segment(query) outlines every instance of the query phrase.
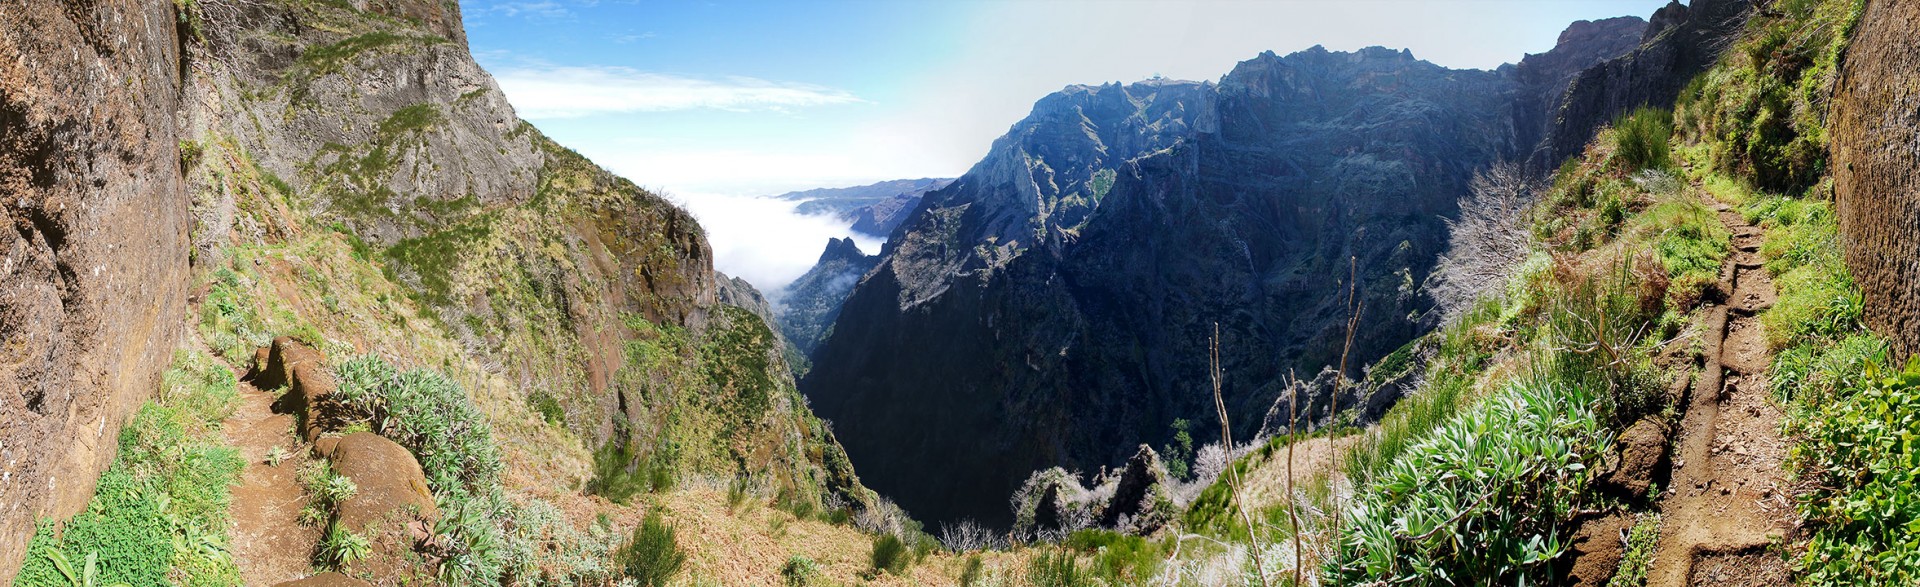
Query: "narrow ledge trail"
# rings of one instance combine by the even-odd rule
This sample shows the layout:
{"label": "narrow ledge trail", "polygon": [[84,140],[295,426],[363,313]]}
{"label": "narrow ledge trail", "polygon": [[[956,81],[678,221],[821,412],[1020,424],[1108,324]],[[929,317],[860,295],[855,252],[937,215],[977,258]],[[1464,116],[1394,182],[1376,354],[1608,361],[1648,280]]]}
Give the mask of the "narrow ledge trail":
{"label": "narrow ledge trail", "polygon": [[1783,555],[1769,546],[1783,543],[1795,519],[1787,493],[1784,463],[1789,447],[1778,431],[1783,411],[1771,399],[1766,376],[1772,357],[1758,316],[1776,302],[1776,291],[1757,254],[1765,234],[1726,204],[1710,202],[1722,223],[1731,231],[1733,251],[1722,268],[1719,286],[1728,299],[1708,305],[1705,325],[1704,364],[1687,396],[1679,399],[1685,407],[1669,476],[1671,485],[1658,506],[1664,518],[1647,582],[1648,587],[1735,586],[1775,587],[1792,583]]}
{"label": "narrow ledge trail", "polygon": [[[319,538],[319,530],[300,523],[299,516],[309,500],[298,481],[298,470],[308,459],[306,449],[294,439],[294,416],[273,412],[274,395],[243,381],[239,385],[241,404],[223,423],[222,432],[228,442],[237,449],[246,462],[239,484],[233,487],[229,511],[233,524],[232,554],[246,585],[266,586],[303,578],[312,572],[310,556]],[[280,448],[282,457],[275,462],[268,461],[275,446]]]}

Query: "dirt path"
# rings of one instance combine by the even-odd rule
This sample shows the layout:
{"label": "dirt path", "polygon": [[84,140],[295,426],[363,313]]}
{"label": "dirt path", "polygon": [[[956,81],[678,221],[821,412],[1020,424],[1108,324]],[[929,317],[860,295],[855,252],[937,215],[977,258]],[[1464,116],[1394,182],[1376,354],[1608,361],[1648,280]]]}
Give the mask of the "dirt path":
{"label": "dirt path", "polygon": [[1664,518],[1647,585],[1654,587],[1709,585],[1777,587],[1791,582],[1782,557],[1766,549],[1790,528],[1792,510],[1783,493],[1787,444],[1777,432],[1782,411],[1770,399],[1765,377],[1771,358],[1757,314],[1774,304],[1776,292],[1757,255],[1764,234],[1726,206],[1715,204],[1721,222],[1732,231],[1735,251],[1721,271],[1721,291],[1731,291],[1726,302],[1708,306],[1704,368],[1684,402],[1686,407],[1672,464],[1671,488],[1659,506]]}
{"label": "dirt path", "polygon": [[[229,511],[234,523],[232,552],[246,584],[265,586],[306,577],[311,571],[310,556],[318,539],[318,531],[300,523],[298,518],[307,501],[297,479],[297,470],[307,459],[306,450],[294,441],[292,415],[274,413],[271,408],[275,396],[241,382],[242,405],[224,422],[223,433],[229,443],[239,449],[247,463],[241,475],[241,484],[235,487]],[[277,465],[268,463],[269,455],[277,445],[284,456]]]}

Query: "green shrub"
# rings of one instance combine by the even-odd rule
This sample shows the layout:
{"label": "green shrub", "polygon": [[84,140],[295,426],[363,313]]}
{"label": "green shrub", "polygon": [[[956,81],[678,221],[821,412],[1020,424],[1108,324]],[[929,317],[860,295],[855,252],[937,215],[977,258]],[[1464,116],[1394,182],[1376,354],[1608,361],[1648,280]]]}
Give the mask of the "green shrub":
{"label": "green shrub", "polygon": [[657,448],[649,458],[641,460],[635,445],[627,439],[624,432],[616,430],[616,440],[610,440],[594,452],[594,476],[588,482],[585,488],[588,493],[599,495],[617,503],[625,504],[636,494],[670,490],[675,484],[675,469],[670,443]]}
{"label": "green shrub", "polygon": [[373,431],[409,449],[418,459],[431,487],[437,492],[472,495],[484,493],[497,486],[502,464],[487,419],[459,386],[436,371],[421,368],[399,371],[379,356],[365,355],[348,360],[335,369],[340,383],[335,393],[338,400],[356,415],[371,422]]}
{"label": "green shrub", "polygon": [[1790,453],[1808,491],[1798,499],[1798,509],[1813,533],[1806,550],[1795,566],[1808,585],[1911,585],[1920,582],[1920,485],[1920,421],[1920,360],[1915,360],[1902,371],[1881,378],[1872,364],[1866,369],[1868,383],[1845,391],[1796,418],[1788,431],[1802,440]]}
{"label": "green shrub", "polygon": [[1672,164],[1670,154],[1670,141],[1673,134],[1673,115],[1666,110],[1648,107],[1641,107],[1615,120],[1613,124],[1613,135],[1616,157],[1624,164],[1627,171],[1636,171],[1647,168],[1669,168]]}
{"label": "green shrub", "polygon": [[1163,462],[1170,476],[1176,479],[1187,479],[1189,475],[1190,464],[1194,455],[1193,440],[1190,432],[1191,422],[1185,419],[1175,419],[1171,425],[1174,432],[1173,442],[1165,446],[1161,453]]}
{"label": "green shrub", "polygon": [[961,573],[958,580],[961,587],[972,587],[978,584],[981,580],[984,573],[984,565],[980,556],[976,554],[968,557],[965,562]]}
{"label": "green shrub", "polygon": [[629,543],[617,552],[616,559],[625,576],[643,587],[660,587],[668,584],[680,571],[686,560],[686,555],[679,546],[675,529],[665,521],[659,511],[646,516],[641,525],[635,528]]}
{"label": "green shrub", "polygon": [[781,568],[782,583],[788,587],[808,587],[816,584],[821,581],[821,571],[819,565],[811,559],[803,555],[795,554]]}
{"label": "green shrub", "polygon": [[1556,294],[1547,316],[1549,354],[1544,366],[1553,379],[1573,387],[1599,391],[1597,408],[1600,419],[1621,430],[1641,417],[1657,412],[1664,404],[1664,389],[1657,370],[1637,347],[1659,317],[1666,292],[1659,288],[1662,275],[1634,269],[1624,262],[1603,275],[1577,278]]}
{"label": "green shrub", "polygon": [[1092,574],[1112,584],[1121,585],[1137,585],[1149,583],[1158,573],[1164,555],[1159,545],[1144,538],[1101,529],[1089,529],[1072,532],[1062,543],[1063,547],[1093,555]]}
{"label": "green shrub", "polygon": [[1643,587],[1658,543],[1661,516],[1657,513],[1642,514],[1628,534],[1626,550],[1614,575],[1608,582],[1607,587]]}
{"label": "green shrub", "polygon": [[332,524],[319,544],[321,564],[329,568],[340,569],[367,557],[371,551],[371,542],[365,537],[338,524]]}
{"label": "green shrub", "polygon": [[1039,553],[1029,560],[1028,571],[1028,578],[1033,587],[1079,587],[1093,584],[1092,577],[1079,568],[1079,562],[1073,553],[1066,551],[1054,551]]}
{"label": "green shrub", "polygon": [[1510,386],[1435,430],[1357,491],[1349,525],[1336,554],[1325,571],[1336,584],[1402,583],[1441,575],[1489,585],[1544,581],[1544,565],[1566,551],[1558,526],[1582,505],[1589,479],[1586,465],[1603,455],[1610,438],[1592,410],[1595,398],[1591,391],[1546,377]]}
{"label": "green shrub", "polygon": [[869,561],[871,571],[876,573],[884,571],[898,575],[903,574],[911,560],[911,556],[905,543],[897,536],[891,533],[883,532],[873,538]]}
{"label": "green shrub", "polygon": [[544,391],[535,391],[527,396],[526,401],[530,410],[541,417],[543,421],[555,426],[565,426],[565,414],[564,410],[556,398]]}

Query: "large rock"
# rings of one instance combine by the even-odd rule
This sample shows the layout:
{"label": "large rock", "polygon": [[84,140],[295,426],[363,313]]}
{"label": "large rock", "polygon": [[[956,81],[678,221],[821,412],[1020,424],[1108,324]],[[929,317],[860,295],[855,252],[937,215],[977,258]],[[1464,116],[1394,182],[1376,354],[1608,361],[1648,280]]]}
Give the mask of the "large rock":
{"label": "large rock", "polygon": [[1607,468],[1600,472],[1599,487],[1619,497],[1634,501],[1644,499],[1659,476],[1667,470],[1669,425],[1653,416],[1639,420],[1622,432],[1615,446],[1615,453],[1608,459]]}
{"label": "large rock", "polygon": [[99,0],[84,2],[8,1],[0,12],[0,223],[0,431],[0,585],[12,582],[37,520],[71,517],[89,501],[97,475],[114,459],[121,423],[153,391],[179,336],[189,284],[188,203],[181,177],[180,134],[173,118],[180,105],[180,60],[174,3],[163,0]]}
{"label": "large rock", "polygon": [[356,432],[345,436],[324,438],[315,442],[315,451],[331,461],[335,472],[353,481],[357,488],[354,495],[336,507],[336,522],[355,532],[366,533],[392,523],[416,519],[430,524],[439,517],[434,500],[420,465],[407,449],[384,437],[368,432]]}
{"label": "large rock", "polygon": [[1866,323],[1893,343],[1903,357],[1920,351],[1920,47],[1913,40],[1920,37],[1920,2],[1909,0],[1876,0],[1869,2],[1845,58],[1832,106],[1830,130],[1835,197],[1847,264],[1864,297]]}
{"label": "large rock", "polygon": [[249,382],[261,389],[273,390],[285,387],[286,391],[274,405],[275,412],[295,415],[303,438],[311,442],[324,433],[343,429],[355,421],[333,395],[339,385],[326,366],[324,356],[319,352],[289,337],[279,337],[268,347],[256,352],[256,366],[259,370],[249,374]]}

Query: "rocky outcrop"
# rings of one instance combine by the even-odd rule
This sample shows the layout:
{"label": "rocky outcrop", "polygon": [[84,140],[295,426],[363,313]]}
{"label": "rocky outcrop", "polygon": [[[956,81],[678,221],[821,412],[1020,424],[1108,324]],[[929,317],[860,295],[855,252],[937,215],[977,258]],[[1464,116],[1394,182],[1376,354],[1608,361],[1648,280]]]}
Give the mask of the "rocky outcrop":
{"label": "rocky outcrop", "polygon": [[1903,358],[1920,351],[1920,265],[1914,261],[1920,258],[1920,48],[1913,40],[1920,37],[1920,3],[1909,0],[1877,0],[1869,1],[1844,60],[1829,119],[1835,199],[1848,267],[1864,296],[1866,324],[1890,340]]}
{"label": "rocky outcrop", "polygon": [[776,323],[771,304],[753,285],[743,279],[716,272],[716,299],[720,303],[748,310],[770,325]]}
{"label": "rocky outcrop", "polygon": [[1135,533],[1149,534],[1177,514],[1172,510],[1172,499],[1168,489],[1169,477],[1157,453],[1149,445],[1140,445],[1133,457],[1129,458],[1116,483],[1114,492],[1103,510],[1100,519],[1101,526],[1112,528],[1119,527]]}
{"label": "rocky outcrop", "polygon": [[1569,157],[1579,154],[1597,130],[1619,115],[1640,106],[1671,108],[1684,86],[1714,63],[1732,36],[1741,31],[1752,4],[1746,0],[1697,0],[1686,6],[1674,0],[1653,15],[1636,49],[1581,71],[1560,95],[1544,137],[1526,158],[1531,168],[1549,170]]}
{"label": "rocky outcrop", "polygon": [[305,441],[314,442],[322,433],[344,429],[353,420],[333,396],[339,385],[325,365],[324,357],[317,351],[288,337],[279,337],[270,346],[256,351],[253,369],[247,379],[258,388],[270,390],[286,388],[286,392],[275,403],[274,412],[296,415],[297,429]]}
{"label": "rocky outcrop", "polygon": [[831,332],[831,328],[837,318],[848,295],[863,276],[873,269],[880,258],[862,252],[852,238],[831,238],[815,265],[789,285],[783,293],[777,321],[784,336],[801,354],[811,354]]}
{"label": "rocky outcrop", "polygon": [[89,501],[97,475],[114,459],[119,426],[153,390],[179,335],[189,286],[189,212],[181,175],[180,132],[173,117],[180,106],[180,58],[174,4],[163,0],[103,0],[90,2],[12,1],[0,13],[0,218],[6,229],[0,231],[0,585],[12,582],[38,519],[71,517]]}
{"label": "rocky outcrop", "polygon": [[[1513,113],[1518,144],[1547,148],[1553,141],[1541,139],[1554,135],[1562,121],[1561,110],[1570,84],[1578,74],[1636,49],[1649,29],[1647,21],[1638,17],[1627,16],[1591,21],[1576,21],[1561,33],[1554,48],[1544,53],[1527,55],[1517,64],[1506,67],[1523,88],[1515,100]],[[1550,153],[1538,156],[1541,165],[1558,164]]]}

